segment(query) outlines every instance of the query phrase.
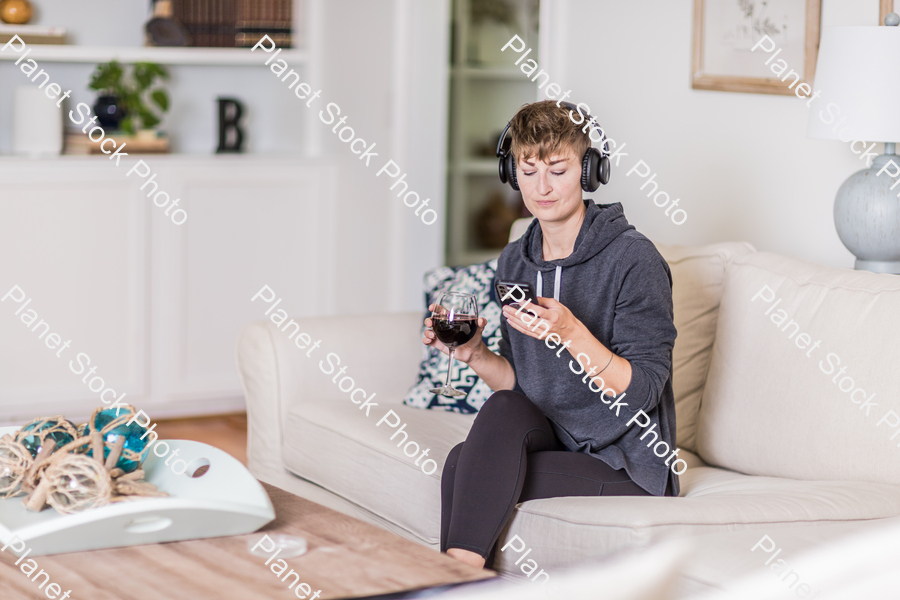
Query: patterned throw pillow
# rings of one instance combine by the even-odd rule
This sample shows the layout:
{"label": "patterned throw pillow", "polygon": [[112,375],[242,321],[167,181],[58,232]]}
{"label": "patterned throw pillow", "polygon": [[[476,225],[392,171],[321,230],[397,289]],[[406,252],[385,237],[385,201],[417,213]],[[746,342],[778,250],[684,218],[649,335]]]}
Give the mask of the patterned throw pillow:
{"label": "patterned throw pillow", "polygon": [[[450,381],[453,387],[467,393],[465,397],[451,398],[434,394],[428,389],[441,387],[444,383],[449,363],[449,357],[441,352],[423,345],[424,356],[421,363],[417,382],[412,386],[404,399],[404,404],[415,407],[429,409],[434,408],[463,413],[476,413],[493,392],[469,366],[457,360],[453,360],[453,370]],[[500,326],[501,311],[494,292],[493,283],[497,266],[497,258],[486,263],[464,267],[441,267],[427,272],[424,276],[426,307],[435,300],[440,292],[447,291],[467,292],[477,295],[479,317],[486,318],[487,324],[482,334],[483,341],[491,351],[498,352],[501,337]]]}

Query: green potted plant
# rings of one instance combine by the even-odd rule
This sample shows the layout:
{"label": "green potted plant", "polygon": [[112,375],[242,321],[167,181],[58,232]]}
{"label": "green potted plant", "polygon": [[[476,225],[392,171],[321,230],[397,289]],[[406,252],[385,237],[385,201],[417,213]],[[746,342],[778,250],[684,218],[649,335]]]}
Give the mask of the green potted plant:
{"label": "green potted plant", "polygon": [[169,75],[166,69],[159,64],[144,62],[135,63],[130,73],[116,60],[98,65],[91,77],[89,88],[101,92],[93,108],[101,126],[114,130],[120,129],[132,135],[141,130],[151,129],[157,125],[169,106],[169,97],[165,89],[160,86],[160,80],[167,80]]}

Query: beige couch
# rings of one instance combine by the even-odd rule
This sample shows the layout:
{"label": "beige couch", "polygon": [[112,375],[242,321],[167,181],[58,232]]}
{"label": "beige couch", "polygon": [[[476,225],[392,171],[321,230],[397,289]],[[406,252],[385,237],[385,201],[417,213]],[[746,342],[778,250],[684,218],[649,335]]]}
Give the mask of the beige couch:
{"label": "beige couch", "polygon": [[[500,539],[501,544],[517,535],[534,551],[528,556],[549,573],[571,564],[640,549],[665,538],[688,536],[705,541],[685,567],[679,594],[727,587],[729,580],[767,567],[750,546],[765,534],[795,554],[866,521],[900,515],[900,439],[900,401],[896,395],[900,385],[900,277],[828,268],[805,261],[755,250],[742,242],[696,247],[658,247],[673,272],[677,339],[673,357],[679,446],[690,467],[682,477],[680,498],[575,497],[521,503]],[[300,319],[301,330],[322,343],[310,358],[270,321],[249,323],[241,334],[236,353],[249,413],[249,467],[256,477],[436,548],[439,542],[441,466],[448,451],[465,437],[474,416],[405,407],[399,402],[414,379],[422,353],[420,333],[423,312],[378,315],[378,327],[393,334],[374,343],[360,335],[371,327],[371,315]],[[329,352],[337,355],[356,385],[376,395],[369,417],[319,368]],[[388,423],[376,424],[391,409],[405,424],[404,432],[438,462],[437,472],[427,475],[402,453]],[[495,566],[503,573],[517,574],[516,557],[501,553]],[[788,315],[779,328],[772,320]]]}

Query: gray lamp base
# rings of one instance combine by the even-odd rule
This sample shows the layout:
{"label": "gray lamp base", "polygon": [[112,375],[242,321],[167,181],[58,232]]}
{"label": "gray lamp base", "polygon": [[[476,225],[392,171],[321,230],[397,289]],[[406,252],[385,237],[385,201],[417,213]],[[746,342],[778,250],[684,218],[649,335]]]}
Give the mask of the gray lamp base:
{"label": "gray lamp base", "polygon": [[876,261],[856,259],[854,266],[854,269],[859,270],[865,270],[877,273],[900,274],[900,261]]}
{"label": "gray lamp base", "polygon": [[[854,173],[841,186],[836,195],[834,206],[835,227],[842,242],[856,256],[855,269],[881,273],[900,274],[900,205],[898,180],[890,177],[900,170],[900,156],[894,155],[894,144],[887,144],[886,148],[890,153],[875,158],[871,167]],[[878,172],[892,160],[898,168],[891,166],[879,176]]]}

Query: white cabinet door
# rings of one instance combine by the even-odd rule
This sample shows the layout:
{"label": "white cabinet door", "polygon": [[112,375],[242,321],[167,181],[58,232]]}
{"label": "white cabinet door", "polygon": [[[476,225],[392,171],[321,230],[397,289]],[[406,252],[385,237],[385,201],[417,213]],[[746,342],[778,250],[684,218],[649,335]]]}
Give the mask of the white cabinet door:
{"label": "white cabinet door", "polygon": [[[103,158],[85,157],[40,160],[4,159],[0,164],[0,295],[8,297],[0,303],[0,422],[18,422],[41,415],[62,413],[74,419],[85,418],[99,403],[102,390],[109,388],[154,417],[241,409],[243,396],[234,364],[234,349],[239,330],[247,321],[263,318],[268,305],[250,298],[266,284],[284,299],[279,306],[292,316],[329,315],[333,301],[333,167],[324,162],[297,159],[242,156],[202,157],[145,157],[156,176],[154,181],[188,213],[187,221],[177,226],[140,187],[146,180],[125,176],[129,164],[117,169]],[[48,347],[47,338],[55,332],[61,340],[55,348]]]}
{"label": "white cabinet door", "polygon": [[327,166],[280,159],[224,157],[187,168],[180,161],[164,172],[185,203],[190,218],[183,225],[175,226],[162,217],[153,220],[153,325],[153,387],[155,392],[153,400],[169,413],[204,410],[204,404],[214,399],[216,408],[243,407],[243,395],[234,362],[234,350],[239,331],[248,321],[262,319],[270,305],[250,298],[267,285],[284,300],[277,306],[293,317],[329,314],[332,298],[333,250],[331,246],[334,202],[330,190],[334,172]]}
{"label": "white cabinet door", "polygon": [[[105,160],[74,159],[50,161],[7,160],[0,164],[0,296],[7,298],[0,303],[0,421],[12,421],[60,412],[66,405],[84,409],[99,404],[99,395],[105,387],[136,400],[147,396],[147,250],[148,206],[137,197],[137,188]],[[87,389],[91,382],[98,391]]]}

